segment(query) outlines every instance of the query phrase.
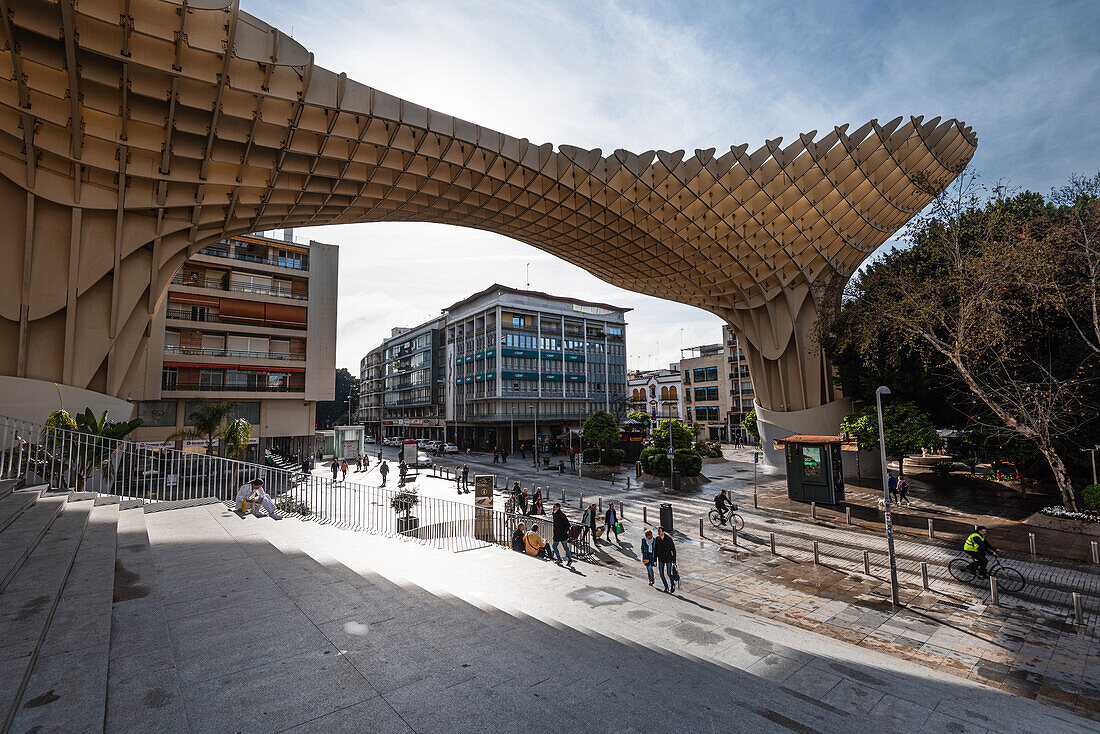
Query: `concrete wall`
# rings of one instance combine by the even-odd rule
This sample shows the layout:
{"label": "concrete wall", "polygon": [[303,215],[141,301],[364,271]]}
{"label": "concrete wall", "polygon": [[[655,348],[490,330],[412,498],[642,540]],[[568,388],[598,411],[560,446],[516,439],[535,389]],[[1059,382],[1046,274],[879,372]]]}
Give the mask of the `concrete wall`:
{"label": "concrete wall", "polygon": [[335,377],[338,280],[338,246],[310,241],[310,270],[307,321],[307,349],[305,399],[313,401],[332,400],[335,394]]}
{"label": "concrete wall", "polygon": [[51,412],[63,408],[73,415],[89,407],[98,416],[106,409],[109,414],[109,420],[118,421],[130,419],[134,413],[134,406],[125,400],[93,391],[47,381],[7,376],[0,376],[0,415],[42,424]]}

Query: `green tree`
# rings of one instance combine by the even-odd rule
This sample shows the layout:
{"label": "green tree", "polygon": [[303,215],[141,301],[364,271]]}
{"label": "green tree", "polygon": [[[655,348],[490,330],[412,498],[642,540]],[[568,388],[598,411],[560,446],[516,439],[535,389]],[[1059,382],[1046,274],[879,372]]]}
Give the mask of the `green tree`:
{"label": "green tree", "polygon": [[227,456],[239,459],[243,459],[251,437],[251,426],[246,418],[237,418],[229,423],[224,430],[224,437]]}
{"label": "green tree", "polygon": [[350,418],[348,414],[348,397],[351,392],[356,381],[351,372],[345,368],[338,368],[335,375],[335,386],[334,399],[327,401],[318,401],[316,405],[316,428],[321,429],[331,428],[335,425],[346,425],[350,423]]}
{"label": "green tree", "polygon": [[651,420],[650,415],[643,412],[635,411],[628,414],[628,418],[642,424],[649,425]]}
{"label": "green tree", "polygon": [[605,411],[594,411],[584,423],[582,431],[583,438],[586,443],[602,447],[607,447],[619,441],[619,427],[617,422],[611,414]]}
{"label": "green tree", "polygon": [[745,429],[747,434],[756,442],[760,442],[760,436],[757,421],[757,417],[755,409],[751,409],[746,415],[742,421],[742,424]]}
{"label": "green tree", "polygon": [[671,425],[672,435],[672,443],[674,450],[687,449],[693,448],[695,441],[695,436],[692,430],[679,421],[665,419],[652,432],[653,443],[654,447],[659,447],[663,453],[669,444],[669,431]]}
{"label": "green tree", "polygon": [[[930,418],[911,403],[895,403],[884,406],[883,410],[886,456],[898,458],[899,474],[904,474],[903,459],[905,455],[918,452],[923,448],[937,446],[939,438]],[[845,416],[840,427],[857,440],[859,449],[866,451],[879,450],[879,437],[876,406],[867,406],[862,411]]]}
{"label": "green tree", "polygon": [[222,432],[223,423],[227,418],[232,406],[228,403],[213,403],[201,400],[199,407],[187,417],[193,424],[193,426],[172,434],[171,439],[206,440],[206,455],[214,455],[213,444],[214,437]]}

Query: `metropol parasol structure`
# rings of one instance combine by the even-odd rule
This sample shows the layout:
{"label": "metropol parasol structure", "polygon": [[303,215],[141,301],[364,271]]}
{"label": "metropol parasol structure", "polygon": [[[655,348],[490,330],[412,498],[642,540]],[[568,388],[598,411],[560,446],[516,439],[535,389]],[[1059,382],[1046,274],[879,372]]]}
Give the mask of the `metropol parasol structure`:
{"label": "metropol parasol structure", "polygon": [[446,223],[500,233],[555,255],[618,287],[703,308],[727,320],[743,338],[765,436],[834,431],[849,405],[832,385],[828,362],[814,342],[814,325],[862,261],[924,207],[964,169],[976,149],[977,135],[960,120],[902,118],[804,134],[785,144],[779,137],[752,151],[744,143],[725,150],[611,152],[523,140],[405,101],[313,64],[313,55],[289,36],[223,0],[0,0],[0,255],[0,376],[54,382],[122,398],[141,393],[151,323],[175,273],[189,256],[228,234],[338,223],[397,221]]}

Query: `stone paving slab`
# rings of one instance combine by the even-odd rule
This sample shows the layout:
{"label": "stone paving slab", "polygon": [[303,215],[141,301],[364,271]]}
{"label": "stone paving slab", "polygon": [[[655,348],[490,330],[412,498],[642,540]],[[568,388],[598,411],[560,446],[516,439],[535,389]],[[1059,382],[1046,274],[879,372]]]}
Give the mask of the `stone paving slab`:
{"label": "stone paving slab", "polygon": [[[875,659],[874,673],[886,691],[880,691],[884,696],[887,692],[899,689],[915,689],[919,692],[922,686],[926,688],[935,681],[936,690],[945,692],[931,697],[928,690],[921,691],[922,695],[913,696],[921,700],[912,703],[928,702],[930,700],[940,700],[940,704],[935,705],[938,711],[944,701],[962,698],[974,706],[974,701],[983,699],[974,699],[975,694],[989,688],[978,687],[962,695],[957,687],[967,685],[965,680],[941,673],[937,673],[927,668],[919,667],[915,669],[903,667],[910,664],[890,658],[883,658],[881,656]],[[542,592],[551,595],[560,594],[570,586],[575,586],[578,582],[573,579],[573,575],[563,570],[556,570],[548,564],[543,564],[524,558],[518,558],[514,561],[490,561],[493,565],[495,574],[499,574],[522,561],[549,569],[543,573],[540,579],[540,588]],[[814,649],[822,645],[833,645],[840,644],[835,642],[825,643],[826,638],[821,638],[814,635],[809,637],[791,628],[767,628],[771,634],[790,640],[794,637],[799,640],[801,649],[793,650],[784,646],[784,649],[800,655],[808,654],[821,656],[821,651]],[[588,615],[592,614],[593,610],[608,608],[584,603],[562,606],[560,601],[548,605],[554,615],[570,626],[583,626],[583,622],[576,621],[571,615],[579,615],[579,619],[591,620]],[[343,540],[356,546],[354,552],[350,547],[346,551],[349,555],[343,559],[346,564],[354,567],[357,558],[382,558],[378,551],[371,552],[368,548],[360,547],[364,544],[392,542],[355,533],[345,533],[341,535],[353,537],[355,541]],[[463,576],[461,579],[455,578],[455,569],[451,568],[452,563],[451,559],[471,554],[442,554],[443,558],[435,565],[447,564],[447,569],[433,569],[431,574],[437,583],[442,584],[437,578],[441,573],[453,590],[455,585],[472,584],[476,583],[476,575]],[[1054,709],[1042,708],[1022,712],[1019,718],[1021,723],[1017,730],[1024,731],[1030,716],[1032,724],[1039,720],[1032,717],[1037,716],[1050,716],[1062,726],[1074,720],[1069,714],[1063,714]],[[731,610],[714,607],[699,603],[691,604],[690,597],[672,603],[688,603],[693,609],[686,613],[696,615],[694,609],[699,608],[698,618],[710,623],[710,630],[720,635],[723,627],[714,624],[708,618],[714,614],[731,614]],[[650,645],[657,644],[663,649],[675,649],[679,650],[685,646],[684,641],[675,633],[668,631],[660,633],[651,627],[648,634],[657,634],[656,638],[651,636],[646,644]],[[844,659],[852,669],[858,671],[865,668],[866,664],[862,656],[876,654],[870,651],[854,652],[862,648],[845,647],[843,653],[834,651],[838,659]],[[636,602],[625,598],[623,604],[643,604],[639,611],[647,611],[656,603],[666,603],[670,597],[656,593],[646,587],[642,587],[643,596]],[[518,589],[510,591],[510,586],[515,584],[514,571],[507,575],[508,581],[498,577],[497,582],[492,588],[479,588],[477,594],[490,594],[519,593]],[[323,552],[335,554],[334,547],[339,541],[339,531],[327,528],[319,528],[328,536]],[[741,626],[758,627],[761,621],[757,618],[738,615],[738,625],[724,625],[725,627],[736,628]],[[631,577],[612,571],[596,571],[586,568],[581,571],[590,577],[594,574],[604,575],[610,573],[613,578],[627,579]],[[293,529],[293,524],[289,525],[285,524],[278,526],[276,533],[274,525],[268,524],[273,536],[283,536]],[[900,679],[882,681],[881,674],[882,669],[895,671],[901,675]],[[524,585],[521,596],[527,599],[527,608],[536,601],[531,589]],[[793,669],[787,674],[792,674],[808,663],[794,658],[790,664]],[[1021,701],[1026,699],[1009,699],[1000,699],[995,708],[1012,707],[1011,701]],[[637,623],[633,628],[627,627],[622,629],[623,634],[636,634],[638,627]],[[774,647],[776,643],[765,640],[766,644],[762,642],[756,643],[766,650]],[[411,566],[402,566],[403,570],[411,574],[415,570],[418,574],[423,572]],[[385,562],[397,563],[401,559],[386,557]],[[411,556],[419,547],[409,544],[412,549],[408,552]],[[849,658],[853,655],[861,661],[853,664]],[[874,693],[862,698],[853,693],[853,697],[861,699],[874,697]],[[482,553],[495,553],[499,556],[503,552],[486,550]],[[760,669],[766,669],[755,659],[753,663]],[[463,596],[470,598],[474,592],[468,590]],[[302,543],[302,538],[296,536],[294,542]],[[500,606],[499,599],[494,599],[492,604]],[[767,652],[767,654],[784,657],[776,652]],[[852,683],[867,684],[859,680],[852,680]],[[696,622],[701,627],[706,627],[702,622]],[[635,592],[627,592],[632,598]],[[615,621],[616,629],[621,622]],[[360,564],[377,566],[377,563],[367,564]],[[553,583],[560,575],[560,581]],[[805,648],[812,648],[808,653]],[[1042,710],[1041,715],[1035,712]],[[621,593],[624,589],[618,589]]]}

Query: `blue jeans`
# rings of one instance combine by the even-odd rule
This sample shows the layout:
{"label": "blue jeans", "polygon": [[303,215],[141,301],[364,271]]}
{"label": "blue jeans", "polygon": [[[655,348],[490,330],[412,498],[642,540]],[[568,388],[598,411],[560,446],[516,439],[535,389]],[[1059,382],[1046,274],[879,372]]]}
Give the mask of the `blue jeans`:
{"label": "blue jeans", "polygon": [[[658,564],[658,570],[662,581],[666,589],[670,589],[673,583],[673,562],[659,561]],[[666,577],[666,571],[667,573],[667,580]]]}
{"label": "blue jeans", "polygon": [[569,548],[568,541],[560,541],[554,540],[552,547],[552,554],[555,559],[560,562],[562,560],[558,545],[564,546],[568,563],[572,563],[571,552]]}
{"label": "blue jeans", "polygon": [[643,561],[644,564],[647,571],[649,583],[651,584],[654,582],[654,569],[655,561]]}

